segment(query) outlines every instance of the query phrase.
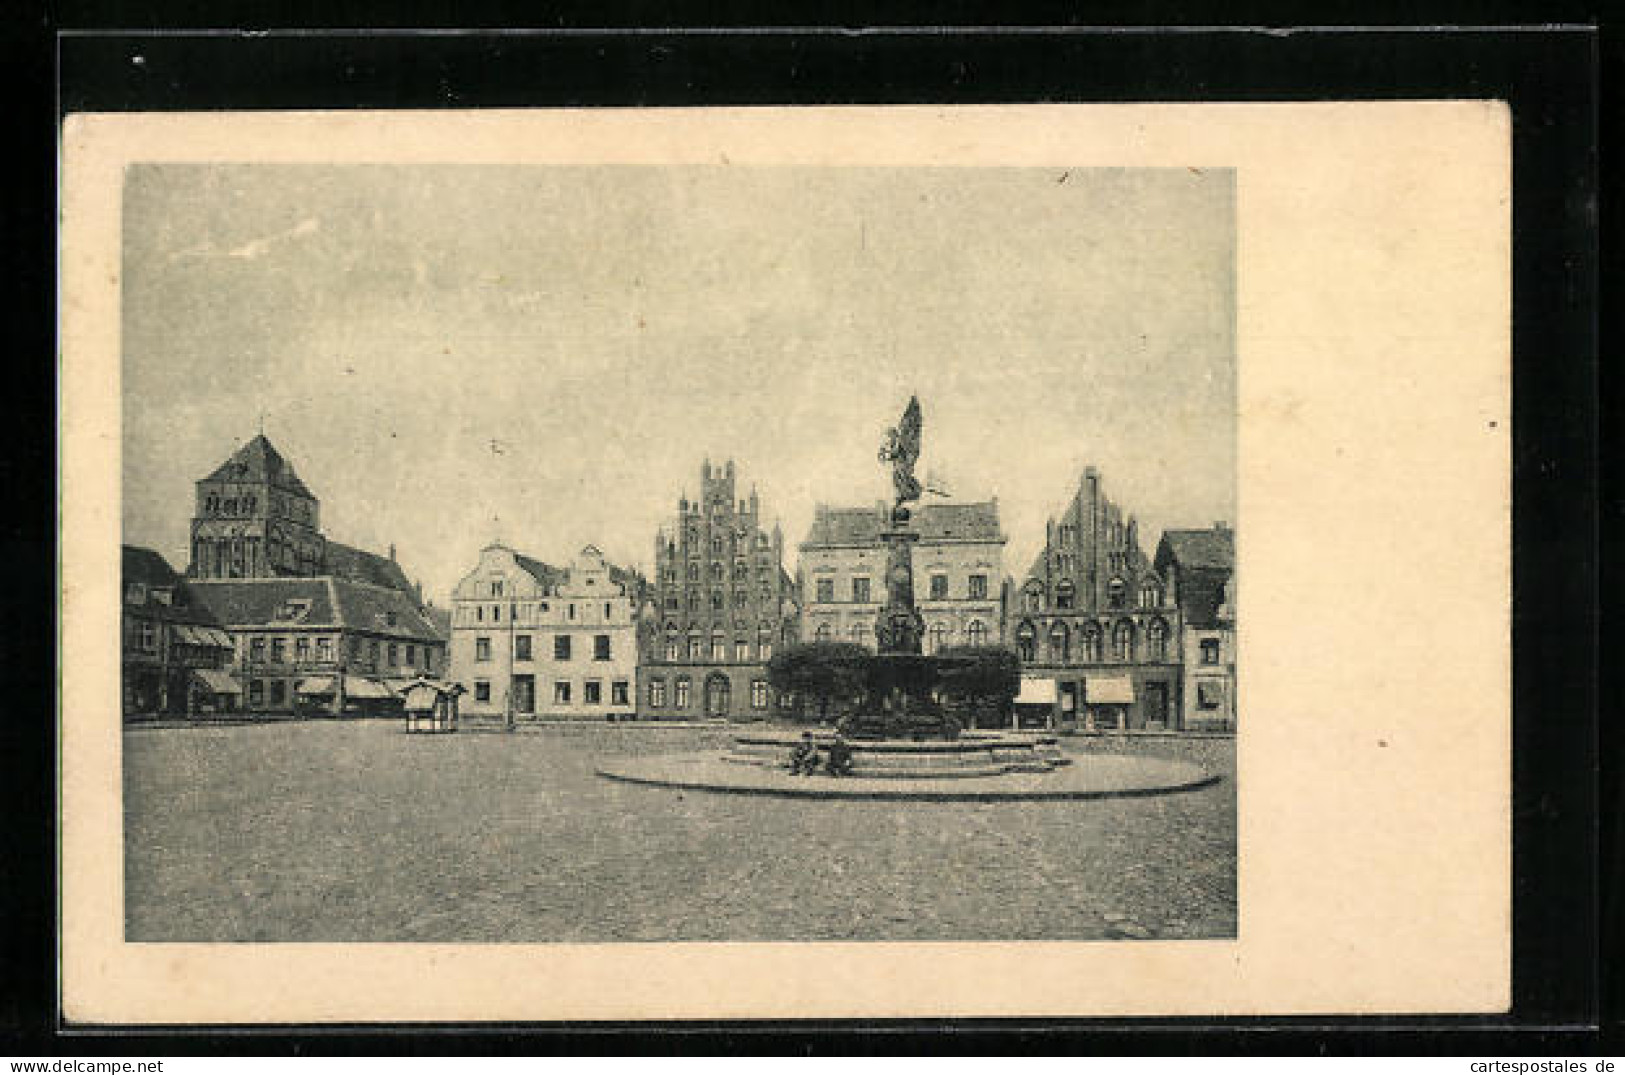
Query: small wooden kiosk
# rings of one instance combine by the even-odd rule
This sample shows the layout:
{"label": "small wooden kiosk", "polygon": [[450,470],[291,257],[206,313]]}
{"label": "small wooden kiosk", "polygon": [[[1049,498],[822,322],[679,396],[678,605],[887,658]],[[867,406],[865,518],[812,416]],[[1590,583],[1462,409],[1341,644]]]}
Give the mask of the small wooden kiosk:
{"label": "small wooden kiosk", "polygon": [[446,684],[421,675],[402,691],[407,732],[453,732],[457,731],[458,699],[465,689],[459,684]]}

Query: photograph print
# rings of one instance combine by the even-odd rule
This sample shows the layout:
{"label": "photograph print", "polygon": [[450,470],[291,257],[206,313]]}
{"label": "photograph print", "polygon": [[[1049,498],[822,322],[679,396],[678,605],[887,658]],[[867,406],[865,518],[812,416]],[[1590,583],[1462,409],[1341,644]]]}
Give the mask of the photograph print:
{"label": "photograph print", "polygon": [[123,171],[120,300],[123,923],[127,942],[367,942],[482,943],[1227,940],[1237,937],[1236,740],[1246,720],[1236,670],[1236,174],[1228,168],[898,167],[149,161]]}

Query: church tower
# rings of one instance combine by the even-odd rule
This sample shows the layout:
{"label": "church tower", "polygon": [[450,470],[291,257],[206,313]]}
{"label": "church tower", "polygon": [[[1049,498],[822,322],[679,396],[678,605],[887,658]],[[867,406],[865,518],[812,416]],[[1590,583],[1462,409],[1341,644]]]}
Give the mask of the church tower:
{"label": "church tower", "polygon": [[325,542],[319,526],[319,503],[291,466],[262,433],[242,447],[210,475],[196,483],[196,508],[191,530],[191,560],[187,575],[202,579],[313,576],[325,570]]}

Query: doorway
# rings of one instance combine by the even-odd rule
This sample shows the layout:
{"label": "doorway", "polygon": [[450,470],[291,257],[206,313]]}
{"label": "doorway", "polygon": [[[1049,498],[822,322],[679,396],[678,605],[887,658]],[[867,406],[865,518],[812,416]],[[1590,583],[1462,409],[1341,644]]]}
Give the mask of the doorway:
{"label": "doorway", "polygon": [[1146,719],[1148,723],[1160,723],[1163,727],[1167,726],[1169,712],[1168,697],[1168,686],[1166,682],[1149,682],[1145,685],[1145,701]]}
{"label": "doorway", "polygon": [[709,717],[725,717],[729,714],[731,697],[731,685],[727,677],[718,673],[714,673],[705,680],[704,697],[704,712]]}
{"label": "doorway", "polygon": [[528,715],[534,715],[536,702],[534,675],[527,674],[513,676],[513,685],[514,709],[517,714]]}

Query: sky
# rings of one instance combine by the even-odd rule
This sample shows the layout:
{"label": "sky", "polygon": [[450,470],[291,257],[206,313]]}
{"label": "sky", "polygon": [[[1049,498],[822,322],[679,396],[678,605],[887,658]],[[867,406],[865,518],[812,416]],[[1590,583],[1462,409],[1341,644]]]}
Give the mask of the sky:
{"label": "sky", "polygon": [[547,562],[564,563],[590,542],[617,563],[649,569],[656,531],[698,487],[703,460],[735,459],[741,498],[757,488],[766,520],[783,522],[789,571],[818,504],[867,505],[890,496],[889,472],[875,454],[913,392],[925,416],[919,473],[960,501],[998,497],[1010,576],[1023,575],[1090,464],[1100,469],[1106,493],[1137,519],[1148,555],[1163,529],[1235,521],[1236,423],[1234,173],[1215,169],[791,168],[493,165],[136,164],[125,173],[122,344],[124,542],[157,548],[180,571],[186,564],[194,485],[262,429],[319,498],[327,537],[383,553],[392,542],[403,567],[440,604],[493,538]]}

